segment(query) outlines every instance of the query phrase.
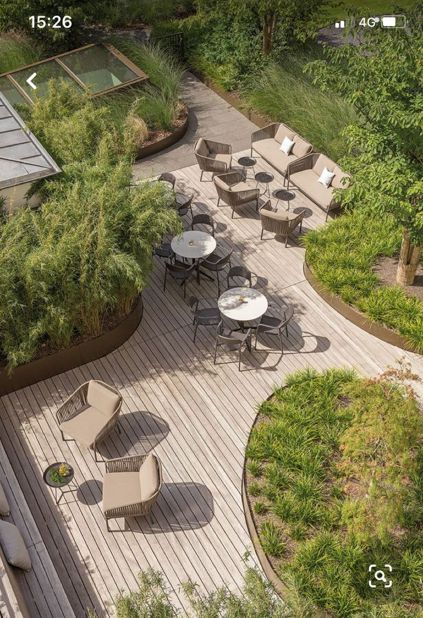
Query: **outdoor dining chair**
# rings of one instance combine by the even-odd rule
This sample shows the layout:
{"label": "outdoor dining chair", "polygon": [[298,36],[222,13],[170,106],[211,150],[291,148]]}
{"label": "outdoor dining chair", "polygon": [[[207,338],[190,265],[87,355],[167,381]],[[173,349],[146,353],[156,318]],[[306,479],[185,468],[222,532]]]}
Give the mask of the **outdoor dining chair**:
{"label": "outdoor dining chair", "polygon": [[198,326],[215,326],[219,324],[221,317],[219,309],[216,307],[199,308],[199,300],[195,296],[191,296],[189,302],[191,309],[193,313],[193,321],[194,329],[193,340],[195,343]]}
{"label": "outdoor dining chair", "polygon": [[[248,287],[252,288],[252,273],[246,267],[242,266],[232,266],[229,271],[227,275],[227,285],[228,289],[234,287],[247,287],[248,282]],[[234,280],[236,279],[243,279],[244,283],[240,284]]]}
{"label": "outdoor dining chair", "polygon": [[79,387],[62,405],[56,412],[56,416],[63,440],[71,439],[76,441],[80,444],[94,450],[95,459],[97,462],[97,446],[112,430],[116,425],[119,432],[117,424],[122,402],[122,396],[116,388],[98,380],[90,380]]}
{"label": "outdoor dining chair", "polygon": [[196,264],[189,265],[185,263],[175,260],[173,263],[165,262],[165,270],[163,291],[166,291],[167,277],[168,274],[183,287],[183,291],[184,299],[186,296],[186,282],[192,277],[196,275]]}
{"label": "outdoor dining chair", "polygon": [[160,245],[156,246],[153,251],[153,254],[163,259],[173,260],[175,256],[171,246],[171,243],[167,241],[163,241]]}
{"label": "outdoor dining chair", "polygon": [[231,257],[233,252],[232,248],[228,253],[223,256],[216,252],[214,252],[205,259],[201,261],[201,267],[216,273],[218,292],[218,298],[220,295],[220,280],[219,273],[224,270],[225,270],[228,265],[231,266]]}
{"label": "outdoor dining chair", "polygon": [[189,196],[181,193],[175,193],[175,207],[181,217],[186,215],[189,211],[193,218],[192,205],[192,201],[195,195],[193,194]]}
{"label": "outdoor dining chair", "polygon": [[235,331],[224,325],[223,320],[221,320],[218,325],[216,335],[214,353],[214,364],[216,364],[217,353],[218,347],[225,346],[231,349],[238,349],[238,370],[241,371],[241,361],[242,351],[245,346],[251,352],[251,344],[252,332],[250,328],[246,332]]}
{"label": "outdoor dining chair", "polygon": [[109,519],[113,518],[147,516],[150,512],[160,493],[163,483],[161,462],[155,454],[151,454],[125,457],[106,461],[106,472],[103,479],[103,511],[106,521],[107,529],[110,533]]}
{"label": "outdoor dining chair", "polygon": [[201,213],[193,216],[191,225],[191,229],[194,230],[196,225],[203,225],[207,226],[211,228],[211,233],[214,238],[215,234],[215,227],[213,219],[211,216],[205,213]]}
{"label": "outdoor dining chair", "polygon": [[282,355],[283,353],[283,338],[282,331],[285,330],[286,337],[288,337],[288,326],[294,314],[294,310],[293,306],[289,306],[282,312],[282,316],[276,317],[270,315],[266,313],[262,316],[259,323],[256,328],[255,349],[257,349],[257,344],[259,333],[261,332],[268,335],[275,335],[279,337],[280,344]]}

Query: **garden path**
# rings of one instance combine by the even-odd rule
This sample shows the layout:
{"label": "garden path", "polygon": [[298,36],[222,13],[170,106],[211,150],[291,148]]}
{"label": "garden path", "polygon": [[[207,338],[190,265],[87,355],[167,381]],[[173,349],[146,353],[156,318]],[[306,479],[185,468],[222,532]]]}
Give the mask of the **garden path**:
{"label": "garden path", "polygon": [[182,98],[189,107],[189,127],[184,137],[173,146],[157,154],[142,160],[134,165],[134,178],[137,179],[150,177],[164,172],[168,172],[192,165],[196,162],[193,150],[196,141],[200,136],[231,144],[235,153],[250,146],[250,135],[258,127],[192,74],[188,71],[183,78],[182,93]]}

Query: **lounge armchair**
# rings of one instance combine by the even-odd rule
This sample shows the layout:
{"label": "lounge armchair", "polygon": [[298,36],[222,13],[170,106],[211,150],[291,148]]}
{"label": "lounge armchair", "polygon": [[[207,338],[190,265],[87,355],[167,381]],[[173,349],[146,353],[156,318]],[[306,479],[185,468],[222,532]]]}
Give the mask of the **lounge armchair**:
{"label": "lounge armchair", "polygon": [[79,387],[64,403],[56,412],[56,416],[62,436],[62,439],[66,441],[65,435],[82,445],[94,450],[95,459],[97,462],[97,446],[112,430],[117,424],[122,402],[122,396],[118,390],[98,380],[90,380]]}
{"label": "lounge armchair", "polygon": [[286,211],[274,210],[269,199],[262,207],[260,210],[260,215],[262,228],[261,235],[261,239],[263,239],[263,233],[266,231],[273,233],[277,236],[281,236],[285,238],[285,248],[287,245],[288,237],[299,225],[299,231],[301,234],[302,226],[302,222],[306,212],[304,209],[298,213],[290,212]]}
{"label": "lounge armchair", "polygon": [[149,514],[160,492],[163,484],[161,462],[155,454],[151,453],[147,455],[139,455],[110,460],[106,462],[106,471],[103,481],[103,510],[108,531],[110,531],[108,520],[112,518],[145,516]]}
{"label": "lounge armchair", "polygon": [[260,190],[245,182],[243,174],[239,172],[234,171],[223,174],[214,177],[214,182],[218,196],[218,200],[217,205],[219,206],[220,200],[222,200],[232,208],[232,217],[233,219],[235,209],[249,203],[254,202],[257,210],[259,204]]}
{"label": "lounge armchair", "polygon": [[[311,144],[305,140],[291,129],[282,123],[274,123],[254,132],[251,137],[251,156],[253,156],[253,151],[258,154],[278,171],[285,176],[287,169],[289,163],[296,161],[300,158],[311,152],[313,148]],[[293,141],[294,143],[289,154],[287,154],[281,150],[281,145],[285,137]]]}
{"label": "lounge armchair", "polygon": [[194,147],[194,153],[201,171],[200,181],[202,181],[204,171],[214,174],[212,175],[226,172],[230,170],[232,161],[232,148],[230,145],[202,138],[199,138]]}
{"label": "lounge armchair", "polygon": [[[288,165],[287,174],[288,186],[291,183],[298,187],[302,192],[326,212],[326,221],[330,211],[339,207],[333,195],[334,189],[345,188],[344,179],[348,179],[351,177],[340,169],[337,164],[324,155],[319,153],[311,153],[299,160]],[[318,181],[319,178],[325,167],[335,174],[330,185],[327,187]]]}

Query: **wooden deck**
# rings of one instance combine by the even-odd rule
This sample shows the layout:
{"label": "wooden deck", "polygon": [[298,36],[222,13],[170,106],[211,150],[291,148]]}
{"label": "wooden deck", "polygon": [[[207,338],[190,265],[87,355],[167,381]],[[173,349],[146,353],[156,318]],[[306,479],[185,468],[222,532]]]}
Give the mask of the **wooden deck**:
{"label": "wooden deck", "polygon": [[[212,361],[214,331],[200,328],[195,346],[192,340],[193,329],[190,311],[182,296],[182,290],[171,280],[165,294],[162,290],[164,264],[157,260],[149,288],[144,292],[145,314],[139,329],[121,348],[104,358],[0,399],[0,435],[9,459],[76,615],[84,616],[86,607],[94,607],[100,616],[113,615],[112,602],[120,590],[134,589],[139,571],[149,566],[162,570],[177,600],[184,606],[179,584],[191,577],[208,591],[224,584],[239,591],[244,571],[242,556],[251,545],[246,528],[240,494],[244,450],[257,406],[289,372],[309,366],[322,369],[334,366],[352,366],[365,375],[374,375],[404,356],[421,375],[423,359],[379,341],[338,315],[320,299],[304,278],[302,269],[304,249],[292,243],[288,247],[268,235],[260,242],[260,223],[254,210],[248,206],[232,220],[228,206],[218,207],[213,182],[199,182],[199,169],[195,166],[177,171],[180,190],[195,192],[194,211],[211,213],[216,220],[218,247],[234,247],[234,263],[243,263],[255,274],[255,286],[265,292],[275,312],[285,303],[295,305],[295,314],[283,357],[274,349],[244,354],[241,373],[232,355],[219,356],[216,367]],[[106,458],[146,452],[153,447],[162,460],[165,485],[150,522],[139,519],[111,522],[116,532],[107,534],[101,507],[101,492],[104,464],[95,462],[92,454],[72,442],[62,442],[55,418],[56,407],[84,380],[98,378],[116,385],[124,395],[120,435],[116,432],[105,442],[101,452]],[[66,496],[57,508],[42,480],[43,469],[54,460],[66,460],[74,466],[78,490]],[[307,207],[305,230],[324,224],[324,214],[296,191],[296,197],[290,208]],[[203,281],[200,287],[194,282],[188,285],[187,296],[194,294],[208,302],[216,301],[216,284]],[[272,188],[282,187],[282,178],[276,174]],[[49,615],[34,609],[34,616]],[[267,169],[261,161],[257,167]]]}

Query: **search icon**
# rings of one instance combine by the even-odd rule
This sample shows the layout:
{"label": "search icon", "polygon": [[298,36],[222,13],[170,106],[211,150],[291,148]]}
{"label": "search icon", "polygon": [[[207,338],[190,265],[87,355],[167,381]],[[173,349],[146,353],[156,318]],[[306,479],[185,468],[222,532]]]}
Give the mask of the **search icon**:
{"label": "search icon", "polygon": [[[385,588],[392,588],[392,580],[386,578],[385,571],[378,569],[376,564],[371,564],[368,569],[368,570],[371,575],[372,579],[369,579],[368,583],[371,588],[377,588],[377,582],[383,582]],[[391,574],[392,571],[392,565],[388,564],[383,565],[388,569]]]}
{"label": "search icon", "polygon": [[382,581],[386,583],[387,582],[385,574],[382,570],[377,570],[374,574],[374,578],[378,581]]}

